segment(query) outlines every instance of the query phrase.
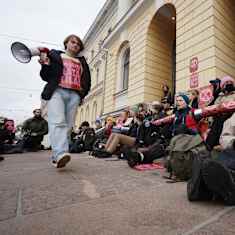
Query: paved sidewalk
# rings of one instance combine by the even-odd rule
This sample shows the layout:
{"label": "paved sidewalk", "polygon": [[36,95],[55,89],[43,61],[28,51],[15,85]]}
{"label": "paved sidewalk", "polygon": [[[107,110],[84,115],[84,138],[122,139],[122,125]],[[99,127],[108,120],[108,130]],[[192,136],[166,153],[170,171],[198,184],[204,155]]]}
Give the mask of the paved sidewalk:
{"label": "paved sidewalk", "polygon": [[72,162],[65,169],[57,170],[48,163],[50,152],[39,152],[14,155],[7,155],[5,160],[0,163],[0,235],[25,235],[58,235],[76,234],[83,235],[133,235],[172,235],[180,234],[185,235],[213,234],[218,235],[235,235],[235,207],[225,207],[221,204],[216,204],[211,202],[189,203],[186,197],[186,183],[167,184],[160,176],[161,170],[140,172],[129,168],[125,161],[114,161],[114,159],[99,159],[91,158],[87,154],[73,155]]}

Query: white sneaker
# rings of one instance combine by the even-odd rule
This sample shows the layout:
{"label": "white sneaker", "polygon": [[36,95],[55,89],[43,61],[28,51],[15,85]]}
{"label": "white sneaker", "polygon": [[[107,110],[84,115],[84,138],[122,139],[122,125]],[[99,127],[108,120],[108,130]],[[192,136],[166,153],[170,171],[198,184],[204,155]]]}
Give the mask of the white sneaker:
{"label": "white sneaker", "polygon": [[55,166],[57,168],[61,168],[65,167],[67,163],[71,160],[71,157],[69,153],[65,153],[57,157],[57,160]]}

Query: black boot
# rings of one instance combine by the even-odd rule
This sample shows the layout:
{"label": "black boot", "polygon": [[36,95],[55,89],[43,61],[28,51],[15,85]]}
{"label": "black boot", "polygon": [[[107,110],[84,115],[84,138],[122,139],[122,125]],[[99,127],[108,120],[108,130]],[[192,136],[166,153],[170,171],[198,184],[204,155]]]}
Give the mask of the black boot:
{"label": "black boot", "polygon": [[4,159],[4,157],[0,156],[0,161],[3,161]]}
{"label": "black boot", "polygon": [[132,168],[139,164],[141,164],[142,161],[140,153],[136,151],[138,150],[134,149],[126,149],[126,151],[124,153],[125,158],[127,159],[128,165]]}

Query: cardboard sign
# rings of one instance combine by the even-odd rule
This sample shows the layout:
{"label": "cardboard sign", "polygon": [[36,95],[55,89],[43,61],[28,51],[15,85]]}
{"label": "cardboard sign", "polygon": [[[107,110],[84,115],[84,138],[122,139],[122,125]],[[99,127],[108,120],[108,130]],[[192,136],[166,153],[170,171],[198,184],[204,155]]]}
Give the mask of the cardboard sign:
{"label": "cardboard sign", "polygon": [[206,106],[212,101],[213,97],[213,87],[211,85],[203,87],[197,90],[199,90],[199,107],[204,107]]}

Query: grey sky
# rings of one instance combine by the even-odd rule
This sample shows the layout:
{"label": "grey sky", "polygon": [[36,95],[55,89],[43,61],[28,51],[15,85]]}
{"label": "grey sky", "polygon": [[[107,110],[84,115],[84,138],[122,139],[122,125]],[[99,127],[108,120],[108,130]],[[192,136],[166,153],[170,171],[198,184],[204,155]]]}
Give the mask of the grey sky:
{"label": "grey sky", "polygon": [[[32,116],[32,109],[37,108],[40,103],[40,94],[44,84],[39,77],[40,66],[37,62],[37,58],[34,57],[30,63],[26,64],[22,64],[16,61],[11,54],[10,49],[11,42],[18,41],[23,42],[29,47],[46,46],[49,48],[57,48],[54,46],[21,39],[27,38],[42,42],[51,42],[62,46],[63,39],[68,35],[73,33],[83,37],[91,25],[99,11],[102,7],[106,0],[59,0],[42,0],[38,1],[32,0],[9,0],[2,2],[0,10],[0,68],[0,116],[5,116],[14,119],[18,123],[24,119]],[[20,38],[10,38],[5,35],[16,36]]]}

